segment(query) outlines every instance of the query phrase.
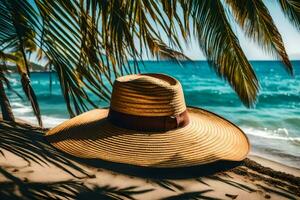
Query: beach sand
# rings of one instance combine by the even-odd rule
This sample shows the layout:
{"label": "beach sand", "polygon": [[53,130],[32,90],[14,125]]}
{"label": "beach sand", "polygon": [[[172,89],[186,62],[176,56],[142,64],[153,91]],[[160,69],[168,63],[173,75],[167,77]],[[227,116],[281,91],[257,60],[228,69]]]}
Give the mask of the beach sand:
{"label": "beach sand", "polygon": [[[182,178],[143,178],[111,170],[107,166],[104,168],[91,166],[83,162],[77,160],[57,150],[47,143],[43,136],[44,130],[28,125],[19,123],[14,125],[8,123],[0,122],[0,148],[1,152],[0,159],[0,199],[45,199],[49,198],[66,199],[141,199],[145,200],[166,199],[257,199],[300,199],[300,170],[256,156],[250,155],[240,166],[223,171],[196,177]],[[186,173],[182,169],[179,173]]]}

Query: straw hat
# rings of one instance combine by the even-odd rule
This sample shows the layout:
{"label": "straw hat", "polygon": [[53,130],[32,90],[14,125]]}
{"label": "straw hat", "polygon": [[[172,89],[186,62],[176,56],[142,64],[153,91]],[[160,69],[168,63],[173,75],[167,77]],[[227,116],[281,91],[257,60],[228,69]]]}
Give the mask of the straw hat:
{"label": "straw hat", "polygon": [[242,161],[248,153],[250,147],[249,142],[246,136],[240,129],[230,122],[223,118],[211,112],[198,108],[186,107],[181,84],[175,79],[166,75],[160,74],[141,74],[139,75],[129,75],[118,78],[114,83],[110,107],[109,109],[96,109],[85,113],[66,121],[47,132],[46,136],[49,142],[62,151],[81,158],[89,158],[133,165],[158,168],[185,167],[206,164],[221,160],[236,161]]}

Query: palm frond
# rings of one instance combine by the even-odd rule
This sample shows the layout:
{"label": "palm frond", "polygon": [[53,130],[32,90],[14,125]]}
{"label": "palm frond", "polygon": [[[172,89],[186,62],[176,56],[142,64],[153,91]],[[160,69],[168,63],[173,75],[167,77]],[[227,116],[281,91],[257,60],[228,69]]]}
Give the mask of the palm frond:
{"label": "palm frond", "polygon": [[[182,51],[183,47],[181,40],[188,42],[191,38],[191,32],[193,31],[200,45],[210,64],[220,77],[228,81],[246,106],[251,106],[255,102],[259,87],[258,81],[252,68],[240,46],[239,42],[228,21],[225,11],[224,6],[229,5],[237,21],[250,37],[261,44],[264,49],[281,59],[285,65],[288,71],[292,73],[292,67],[286,52],[280,35],[267,9],[262,1],[246,0],[242,1],[232,0],[208,0],[204,1],[192,0],[172,0],[168,1],[154,0],[101,1],[97,0],[72,0],[68,1],[60,0],[55,1],[41,0],[0,0],[0,52],[8,52],[18,57],[18,65],[24,81],[26,94],[33,106],[36,115],[40,114],[36,98],[32,89],[24,77],[30,76],[29,70],[28,57],[32,51],[38,51],[40,55],[45,55],[57,73],[61,88],[69,113],[71,117],[97,106],[90,96],[95,96],[102,101],[110,101],[111,87],[114,79],[122,75],[140,72],[138,61],[142,59],[145,54],[152,58],[183,60],[189,59]],[[299,27],[299,3],[294,0],[277,0],[285,13],[295,26]]]}
{"label": "palm frond", "polygon": [[33,111],[38,121],[38,123],[42,128],[43,126],[42,120],[41,118],[41,114],[39,106],[37,99],[37,98],[31,85],[30,84],[30,79],[26,73],[22,73],[21,76],[21,81],[23,90],[25,94],[29,100],[31,104]]}
{"label": "palm frond", "polygon": [[[93,45],[95,41],[81,35],[85,30],[84,28],[80,29],[80,25],[84,24],[89,27],[91,24],[84,21],[84,17],[80,18],[80,6],[74,1],[67,3],[64,1],[36,1],[36,4],[43,19],[43,23],[41,26],[42,34],[38,36],[43,43],[40,46],[48,58],[51,62],[57,73],[70,116],[73,116],[87,110],[88,108],[87,103],[89,103],[96,108],[96,105],[91,101],[89,96],[87,93],[88,88],[92,89],[90,91],[105,100],[108,100],[109,93],[103,89],[102,85],[98,81],[100,76],[98,71],[94,72],[87,59],[85,50],[88,49],[85,45],[90,41]],[[91,45],[89,51],[97,52]]]}
{"label": "palm frond", "polygon": [[[129,59],[137,60],[141,59],[141,52],[138,51],[135,44],[135,38],[139,38],[142,45],[149,49],[152,55],[161,58],[167,58],[172,59],[177,58],[184,59],[188,58],[180,51],[174,50],[165,43],[153,28],[147,17],[147,12],[161,26],[166,30],[168,25],[163,19],[161,11],[156,7],[152,7],[156,3],[152,1],[95,1],[79,2],[74,0],[67,3],[61,0],[57,1],[36,0],[35,2],[43,20],[43,24],[41,27],[43,34],[39,36],[43,43],[40,47],[44,50],[58,74],[62,89],[70,115],[73,116],[89,109],[89,106],[98,107],[90,99],[89,94],[92,93],[102,100],[109,101],[111,89],[107,84],[111,84],[115,78],[125,74],[140,72],[138,66],[128,64]],[[176,46],[180,47],[173,30],[170,37]],[[179,21],[178,16],[175,15],[175,21]]]}
{"label": "palm frond", "polygon": [[258,81],[254,72],[243,51],[240,46],[238,39],[234,33],[229,23],[223,6],[220,0],[197,1],[196,0],[187,2],[191,4],[191,14],[193,17],[193,24],[196,36],[203,51],[212,67],[213,67],[219,76],[225,78],[237,93],[243,103],[247,106],[251,106],[255,101],[259,86],[258,85]]}
{"label": "palm frond", "polygon": [[[31,104],[35,115],[37,118],[39,125],[42,126],[41,114],[40,112],[39,105],[34,92],[30,84],[29,73],[30,75],[28,62],[25,50],[35,50],[34,44],[34,40],[35,34],[34,29],[29,25],[36,24],[33,16],[34,12],[32,7],[25,1],[7,1],[5,0],[0,2],[0,13],[7,13],[5,14],[0,14],[0,24],[5,24],[5,29],[0,30],[0,40],[2,42],[0,47],[4,47],[0,50],[1,52],[1,59],[8,59],[16,64],[19,72],[21,76],[21,79],[23,90]],[[5,55],[4,51],[9,51],[13,55],[6,54]]]}
{"label": "palm frond", "polygon": [[297,0],[277,0],[280,5],[282,10],[285,15],[294,26],[299,30],[300,30],[300,2]]}
{"label": "palm frond", "polygon": [[233,13],[237,22],[246,33],[247,36],[251,38],[259,44],[263,49],[279,58],[285,64],[287,71],[291,74],[293,74],[293,70],[292,65],[286,52],[282,38],[267,8],[262,0],[242,0],[244,1],[236,0],[226,0],[226,3],[230,6]]}
{"label": "palm frond", "polygon": [[12,106],[11,108],[10,102],[7,96],[5,90],[3,82],[4,84],[5,82],[8,87],[6,88],[10,88],[10,85],[5,75],[6,70],[6,66],[5,62],[1,62],[3,63],[0,66],[0,103],[2,114],[2,118],[5,120],[14,122],[15,121],[14,116],[12,110]]}

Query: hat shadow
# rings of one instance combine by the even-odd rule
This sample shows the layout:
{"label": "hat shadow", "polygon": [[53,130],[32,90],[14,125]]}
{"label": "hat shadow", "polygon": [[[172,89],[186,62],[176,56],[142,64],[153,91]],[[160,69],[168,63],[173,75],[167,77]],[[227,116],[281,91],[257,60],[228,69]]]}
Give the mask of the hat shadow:
{"label": "hat shadow", "polygon": [[235,161],[221,160],[206,164],[199,165],[193,166],[183,167],[161,168],[153,166],[146,167],[142,166],[138,166],[129,164],[119,163],[97,159],[90,159],[74,157],[78,162],[94,167],[101,168],[119,173],[143,178],[158,179],[177,179],[198,178],[204,176],[212,175],[219,172],[226,171],[239,166],[245,163],[242,161]]}

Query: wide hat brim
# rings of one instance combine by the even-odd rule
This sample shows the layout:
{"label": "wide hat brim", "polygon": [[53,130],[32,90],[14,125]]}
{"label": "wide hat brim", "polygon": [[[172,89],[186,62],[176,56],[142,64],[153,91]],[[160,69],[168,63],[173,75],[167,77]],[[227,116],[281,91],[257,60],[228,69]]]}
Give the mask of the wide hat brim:
{"label": "wide hat brim", "polygon": [[250,145],[247,137],[242,130],[227,120],[211,112],[202,109],[188,107],[190,123],[185,127],[164,132],[144,132],[120,128],[114,125],[107,119],[108,109],[96,109],[82,114],[64,122],[46,133],[46,137],[51,144],[57,148],[71,155],[82,158],[95,159],[138,166],[158,168],[163,168],[186,167],[206,164],[218,161],[240,161],[244,159],[250,150]]}

